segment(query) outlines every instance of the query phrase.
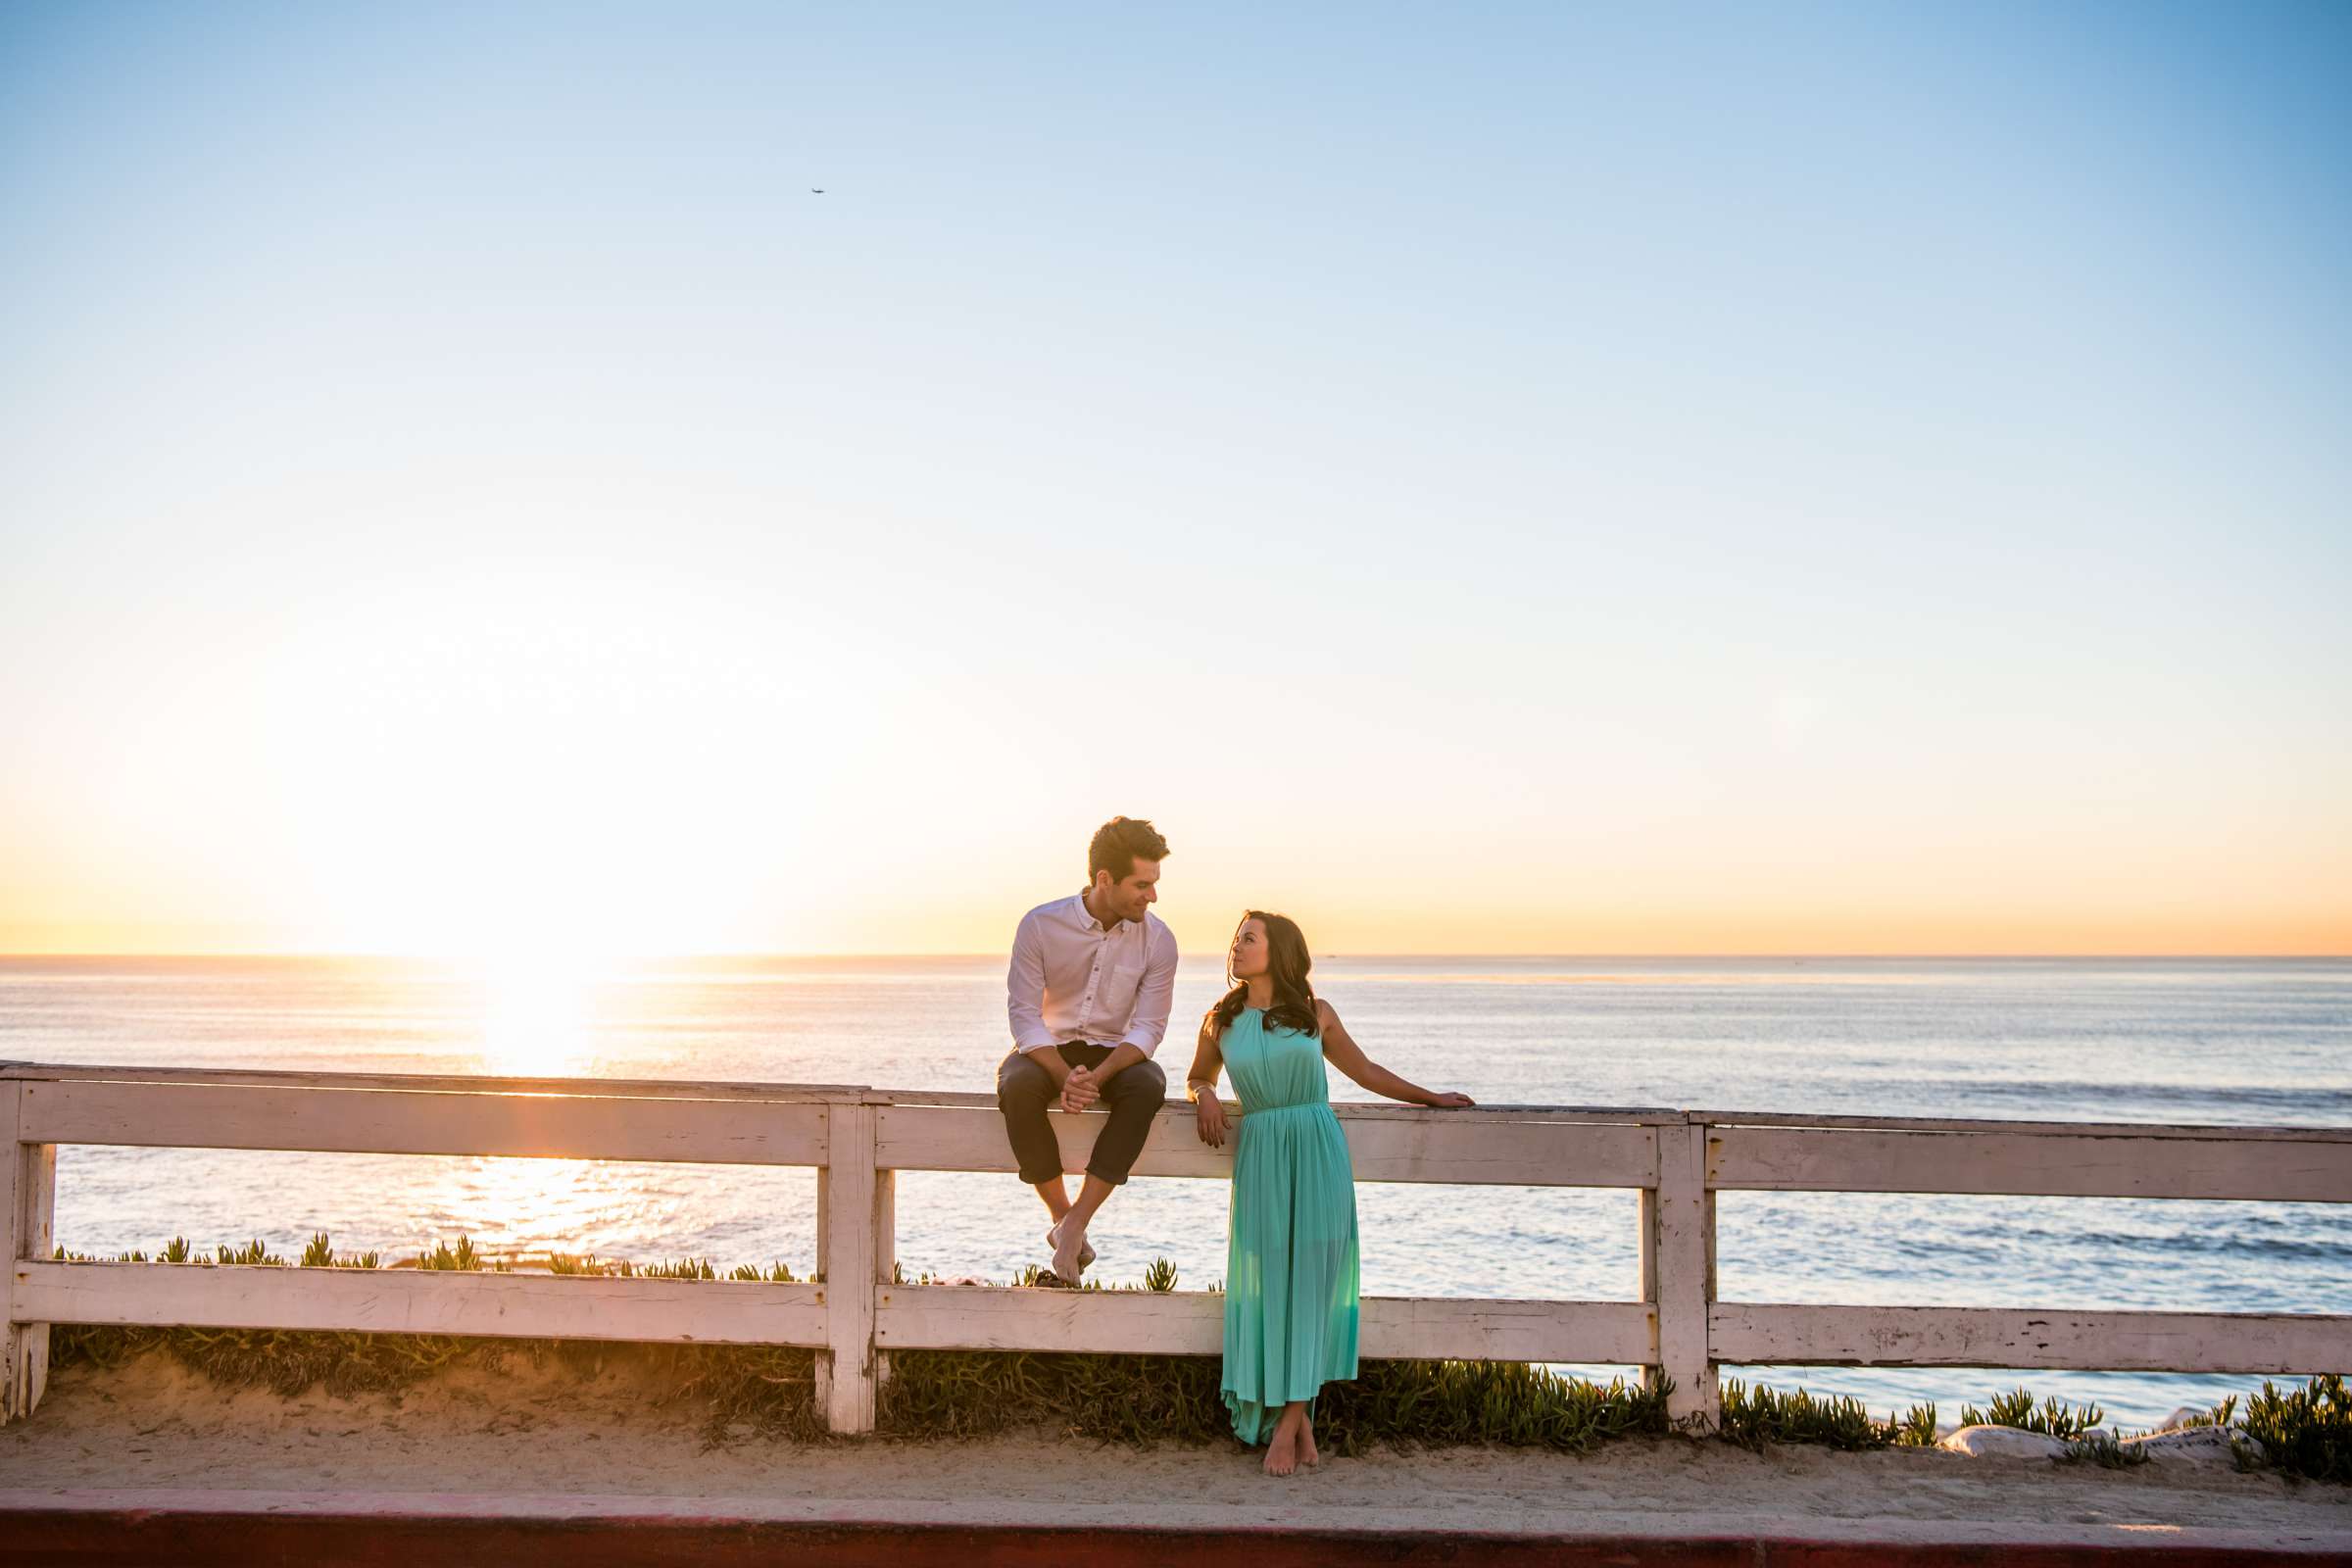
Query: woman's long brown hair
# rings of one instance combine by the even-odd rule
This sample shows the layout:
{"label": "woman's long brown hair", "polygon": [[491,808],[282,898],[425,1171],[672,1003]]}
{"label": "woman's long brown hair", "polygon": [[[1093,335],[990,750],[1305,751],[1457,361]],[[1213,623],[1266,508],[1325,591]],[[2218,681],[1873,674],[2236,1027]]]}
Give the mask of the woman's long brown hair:
{"label": "woman's long brown hair", "polygon": [[[1266,934],[1274,1003],[1267,1010],[1266,1026],[1293,1028],[1312,1037],[1320,1034],[1316,1002],[1307,978],[1313,962],[1301,930],[1294,920],[1282,914],[1252,909],[1246,911],[1237,928],[1254,918],[1262,923]],[[1233,977],[1229,946],[1227,977],[1233,988],[1211,1007],[1207,1016],[1212,1035],[1220,1035],[1244,1011],[1249,992],[1248,984]]]}

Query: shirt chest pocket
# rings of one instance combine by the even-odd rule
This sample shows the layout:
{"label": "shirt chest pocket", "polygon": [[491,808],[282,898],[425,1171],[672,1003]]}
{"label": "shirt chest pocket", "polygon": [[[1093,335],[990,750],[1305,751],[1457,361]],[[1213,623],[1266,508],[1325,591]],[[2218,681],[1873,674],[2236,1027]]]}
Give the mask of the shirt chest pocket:
{"label": "shirt chest pocket", "polygon": [[1139,990],[1147,962],[1146,955],[1137,953],[1116,957],[1107,963],[1100,998],[1107,1010],[1124,1010],[1131,1007]]}

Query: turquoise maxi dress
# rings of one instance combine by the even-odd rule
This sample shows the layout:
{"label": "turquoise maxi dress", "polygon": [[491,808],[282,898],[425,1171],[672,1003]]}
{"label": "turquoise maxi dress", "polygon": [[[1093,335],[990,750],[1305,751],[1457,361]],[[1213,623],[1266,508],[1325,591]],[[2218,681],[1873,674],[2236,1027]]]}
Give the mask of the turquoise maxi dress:
{"label": "turquoise maxi dress", "polygon": [[1242,1104],[1231,1193],[1221,1392],[1238,1438],[1251,1445],[1267,1442],[1286,1401],[1311,1400],[1325,1382],[1353,1379],[1357,1371],[1359,1259],[1351,1164],[1344,1134],[1330,1105],[1320,1040],[1292,1028],[1266,1028],[1263,1009],[1248,1008],[1224,1031],[1219,1049]]}

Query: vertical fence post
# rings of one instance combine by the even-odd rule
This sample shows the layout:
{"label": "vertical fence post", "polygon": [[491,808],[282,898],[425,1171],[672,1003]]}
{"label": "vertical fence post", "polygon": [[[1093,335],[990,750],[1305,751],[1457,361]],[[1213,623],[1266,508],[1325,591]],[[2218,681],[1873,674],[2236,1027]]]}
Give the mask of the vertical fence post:
{"label": "vertical fence post", "polygon": [[[22,1220],[19,1227],[23,1258],[29,1260],[50,1260],[55,1248],[54,1212],[57,1146],[53,1144],[19,1144]],[[36,1411],[44,1395],[50,1360],[50,1326],[45,1323],[17,1324],[24,1348],[19,1403],[26,1418]]]}
{"label": "vertical fence post", "polygon": [[[878,1169],[875,1174],[872,1219],[874,1273],[877,1291],[896,1283],[895,1194],[895,1169]],[[877,1401],[890,1381],[890,1353],[877,1348],[872,1352],[874,1390]]]}
{"label": "vertical fence post", "polygon": [[827,1161],[818,1174],[818,1267],[824,1279],[827,1348],[819,1356],[817,1391],[821,1413],[832,1433],[848,1435],[872,1432],[875,1416],[873,1339],[877,1261],[877,1172],[875,1164],[875,1105],[836,1101],[828,1108]]}
{"label": "vertical fence post", "polygon": [[24,1161],[18,1138],[22,1083],[0,1078],[0,1258],[8,1267],[5,1289],[0,1289],[0,1425],[30,1412],[20,1408],[19,1368],[25,1360],[29,1330],[21,1328],[15,1320],[16,1264],[24,1250],[22,1244]]}
{"label": "vertical fence post", "polygon": [[4,1286],[0,1284],[0,1422],[30,1416],[44,1394],[49,1355],[49,1326],[17,1321],[14,1300],[22,1261],[48,1259],[54,1247],[55,1145],[20,1143],[20,1110],[26,1087],[20,1081],[0,1080],[0,1255],[9,1267]]}
{"label": "vertical fence post", "polygon": [[1657,1169],[1650,1184],[1638,1190],[1637,1244],[1638,1297],[1648,1305],[1652,1354],[1641,1369],[1643,1386],[1654,1388],[1664,1375],[1664,1341],[1659,1274],[1660,1233],[1660,1184],[1669,1147],[1673,1147],[1672,1128],[1653,1126],[1650,1130],[1657,1155]]}
{"label": "vertical fence post", "polygon": [[1714,1196],[1706,1181],[1706,1125],[1690,1123],[1658,1126],[1658,1186],[1640,1191],[1640,1264],[1643,1298],[1651,1303],[1656,1339],[1656,1364],[1644,1367],[1644,1382],[1671,1379],[1668,1415],[1690,1431],[1711,1431],[1720,1421],[1720,1396],[1717,1369],[1709,1354],[1709,1313],[1715,1295]]}

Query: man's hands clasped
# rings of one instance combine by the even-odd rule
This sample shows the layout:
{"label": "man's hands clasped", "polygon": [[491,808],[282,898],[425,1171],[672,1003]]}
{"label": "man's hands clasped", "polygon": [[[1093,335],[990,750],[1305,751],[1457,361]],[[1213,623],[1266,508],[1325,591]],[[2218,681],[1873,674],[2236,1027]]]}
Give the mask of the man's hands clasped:
{"label": "man's hands clasped", "polygon": [[1102,1092],[1101,1082],[1087,1067],[1077,1066],[1071,1068],[1061,1082],[1059,1104],[1061,1109],[1072,1112],[1085,1110],[1099,1100]]}

